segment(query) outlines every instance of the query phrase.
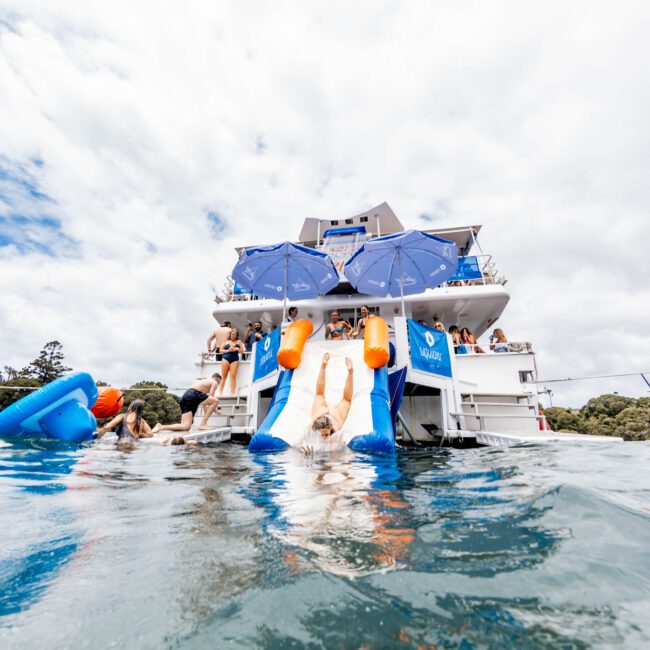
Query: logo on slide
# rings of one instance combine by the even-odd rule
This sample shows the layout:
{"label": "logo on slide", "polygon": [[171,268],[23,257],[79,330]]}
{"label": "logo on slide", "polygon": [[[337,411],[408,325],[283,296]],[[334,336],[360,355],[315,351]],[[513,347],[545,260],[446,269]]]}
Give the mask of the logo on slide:
{"label": "logo on slide", "polygon": [[435,340],[433,335],[431,332],[427,331],[426,333],[425,331],[425,337],[426,341],[429,346],[429,347],[433,347],[435,343]]}

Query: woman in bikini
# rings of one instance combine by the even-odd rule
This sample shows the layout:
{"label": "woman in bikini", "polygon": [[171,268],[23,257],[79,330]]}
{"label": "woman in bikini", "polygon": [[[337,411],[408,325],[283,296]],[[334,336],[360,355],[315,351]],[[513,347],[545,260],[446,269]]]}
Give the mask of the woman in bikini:
{"label": "woman in bikini", "polygon": [[116,432],[118,445],[126,447],[134,447],[135,443],[138,438],[152,437],[153,433],[149,425],[142,416],[142,412],[144,407],[144,401],[137,399],[131,402],[128,407],[126,413],[119,414],[106,424],[98,429],[96,438],[101,438],[103,435],[117,426]]}
{"label": "woman in bikini", "polygon": [[368,320],[374,316],[374,314],[370,314],[368,306],[362,305],[360,309],[360,317],[357,323],[357,328],[351,333],[351,338],[359,338],[364,339],[365,333],[365,328]]}
{"label": "woman in bikini", "polygon": [[331,314],[331,322],[326,325],[326,338],[329,338],[333,340],[342,340],[345,334],[346,338],[353,330],[352,326],[346,321],[340,320],[339,317],[338,311],[334,310]]}
{"label": "woman in bikini", "polygon": [[[341,430],[349,413],[353,396],[353,364],[351,358],[345,358],[345,363],[348,371],[341,401],[333,408],[329,407],[325,399],[326,381],[326,371],[330,356],[328,352],[323,355],[320,371],[317,380],[314,400],[311,415],[312,422],[310,432],[320,435],[323,440],[330,442],[332,447],[341,445],[340,439],[333,444],[332,436]],[[309,447],[304,447],[302,451],[309,452],[313,450]]]}
{"label": "woman in bikini", "polygon": [[218,397],[221,397],[228,376],[230,373],[230,381],[231,395],[235,397],[237,372],[240,358],[245,352],[244,344],[239,340],[238,329],[232,328],[228,339],[218,350],[222,355],[222,369],[221,373],[222,377],[218,390]]}

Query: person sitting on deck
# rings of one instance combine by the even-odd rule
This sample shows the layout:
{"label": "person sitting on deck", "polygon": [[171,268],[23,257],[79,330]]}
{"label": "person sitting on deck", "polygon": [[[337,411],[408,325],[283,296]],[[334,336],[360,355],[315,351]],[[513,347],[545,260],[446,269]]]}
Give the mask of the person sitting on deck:
{"label": "person sitting on deck", "polygon": [[[323,355],[321,366],[317,380],[314,400],[311,413],[312,422],[309,433],[320,435],[321,439],[328,442],[332,448],[338,448],[344,446],[340,436],[335,435],[341,430],[349,413],[353,396],[353,376],[354,372],[352,359],[346,357],[345,362],[347,369],[347,376],[341,400],[333,409],[328,406],[325,396],[326,384],[326,371],[330,356],[329,352]],[[303,450],[308,453],[314,450],[307,445]]]}
{"label": "person sitting on deck", "polygon": [[333,340],[343,340],[345,334],[346,338],[353,330],[352,326],[346,321],[340,320],[338,311],[334,310],[331,314],[331,320],[326,327],[326,338],[329,338]]}
{"label": "person sitting on deck", "polygon": [[192,426],[194,417],[200,405],[204,406],[204,414],[198,429],[209,429],[208,422],[209,418],[218,406],[219,400],[214,396],[221,379],[221,375],[215,372],[210,379],[201,379],[194,383],[182,396],[180,401],[181,415],[181,422],[177,424],[161,425],[159,422],[153,429],[153,433],[166,430],[173,431],[189,431]]}
{"label": "person sitting on deck", "polygon": [[116,416],[106,424],[98,429],[95,437],[98,439],[117,426],[116,432],[118,445],[127,448],[133,448],[138,438],[151,437],[153,432],[146,420],[142,417],[142,413],[144,406],[144,401],[139,399],[134,399],[129,405],[126,412]]}
{"label": "person sitting on deck", "polygon": [[467,348],[462,344],[460,330],[456,325],[452,325],[449,329],[449,334],[451,335],[455,354],[467,354]]}
{"label": "person sitting on deck", "polygon": [[[207,341],[208,353],[215,353],[215,361],[221,361],[222,357],[219,353],[219,349],[224,342],[228,340],[230,333],[232,327],[230,321],[224,321],[210,336]],[[213,341],[215,345],[212,345]]]}
{"label": "person sitting on deck", "polygon": [[476,338],[473,333],[469,328],[463,327],[460,332],[461,338],[462,343],[466,346],[466,351],[471,354],[472,353],[484,353],[483,349],[479,346],[478,346]]}
{"label": "person sitting on deck", "polygon": [[490,337],[490,348],[493,352],[498,353],[509,352],[508,341],[502,329],[496,327]]}

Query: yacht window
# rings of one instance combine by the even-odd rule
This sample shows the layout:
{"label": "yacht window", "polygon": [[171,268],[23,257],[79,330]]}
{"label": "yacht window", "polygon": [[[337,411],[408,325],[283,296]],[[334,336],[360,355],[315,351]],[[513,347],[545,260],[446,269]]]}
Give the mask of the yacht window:
{"label": "yacht window", "polygon": [[331,225],[336,226],[334,225],[339,225],[339,221],[337,220],[332,220],[330,221]]}
{"label": "yacht window", "polygon": [[368,222],[368,218],[367,216],[363,216],[360,218],[360,222],[363,223]]}
{"label": "yacht window", "polygon": [[349,219],[345,219],[345,223],[348,224],[353,224],[353,219],[351,218],[347,218]]}

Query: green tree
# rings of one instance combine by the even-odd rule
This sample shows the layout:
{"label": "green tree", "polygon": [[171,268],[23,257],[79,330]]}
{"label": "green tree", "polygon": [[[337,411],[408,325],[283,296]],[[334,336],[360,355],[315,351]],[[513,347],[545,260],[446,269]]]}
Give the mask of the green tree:
{"label": "green tree", "polygon": [[8,381],[14,379],[31,377],[32,373],[30,367],[26,367],[20,370],[17,370],[10,366],[4,366],[3,372],[0,375],[0,382]]}
{"label": "green tree", "polygon": [[[614,432],[615,435],[622,437],[626,440],[650,440],[650,408],[635,406],[631,406],[620,411],[616,416],[615,420],[616,426]],[[637,401],[648,400],[648,398],[642,398]]]}
{"label": "green tree", "polygon": [[30,387],[37,388],[41,386],[41,384],[38,380],[31,378],[22,376],[18,376],[10,379],[4,382],[0,385],[0,410],[4,409],[20,399],[28,395],[34,391],[30,390],[16,390],[14,389],[8,390],[4,388],[20,386],[21,387]]}
{"label": "green tree", "polygon": [[545,415],[550,426],[553,431],[570,431],[577,432],[581,431],[581,420],[578,414],[575,413],[570,409],[562,407],[551,407],[543,410],[544,415]]}
{"label": "green tree", "polygon": [[633,398],[627,397],[615,394],[603,394],[598,397],[590,399],[584,407],[580,410],[580,414],[583,418],[588,419],[594,417],[600,419],[604,417],[614,418],[619,413],[626,408],[630,406],[634,406],[637,401]]}
{"label": "green tree", "polygon": [[62,349],[62,344],[58,341],[50,341],[43,347],[38,356],[30,365],[30,375],[44,384],[53,381],[71,369],[63,364],[64,356]]}
{"label": "green tree", "polygon": [[[152,427],[157,423],[167,424],[180,421],[181,414],[179,400],[176,396],[166,391],[167,386],[159,382],[151,381],[142,381],[133,385],[124,392],[124,404],[123,413],[134,398],[144,400],[145,404],[143,411],[143,416]],[[158,390],[141,390],[154,388]]]}

